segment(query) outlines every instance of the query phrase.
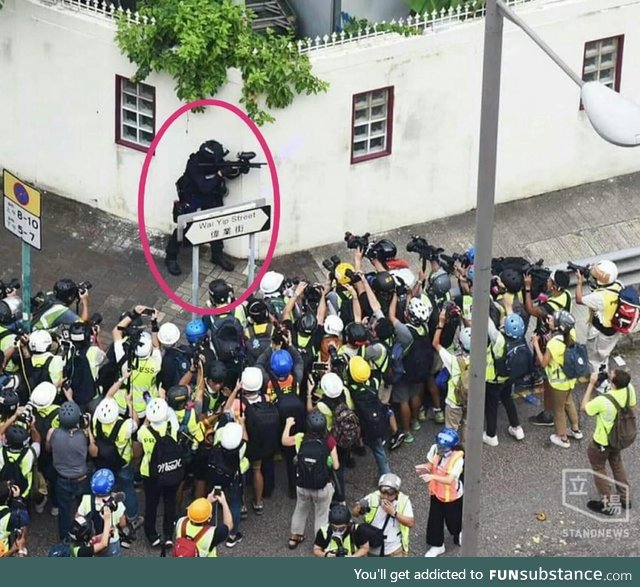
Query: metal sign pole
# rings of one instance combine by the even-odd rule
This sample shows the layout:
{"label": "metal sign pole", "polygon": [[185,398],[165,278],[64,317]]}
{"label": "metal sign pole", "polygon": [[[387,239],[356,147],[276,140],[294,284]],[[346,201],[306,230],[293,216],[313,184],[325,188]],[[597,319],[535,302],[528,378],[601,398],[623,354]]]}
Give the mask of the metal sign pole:
{"label": "metal sign pole", "polygon": [[256,243],[255,234],[251,234],[249,237],[249,245],[248,268],[248,286],[250,286],[254,279],[255,275],[255,261]]}
{"label": "metal sign pole", "polygon": [[22,266],[21,285],[23,306],[22,315],[23,326],[26,332],[31,332],[31,251],[31,247],[23,241],[21,244],[22,252]]}
{"label": "metal sign pole", "polygon": [[[193,246],[192,249],[192,305],[198,306],[199,290],[199,252],[200,246]],[[196,319],[197,317],[196,313],[192,313],[192,319]]]}

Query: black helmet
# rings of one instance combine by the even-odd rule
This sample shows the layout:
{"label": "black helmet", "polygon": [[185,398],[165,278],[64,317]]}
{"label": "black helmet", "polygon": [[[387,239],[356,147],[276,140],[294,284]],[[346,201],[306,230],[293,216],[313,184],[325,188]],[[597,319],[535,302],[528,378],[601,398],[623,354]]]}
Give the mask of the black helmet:
{"label": "black helmet", "polygon": [[215,279],[210,282],[208,291],[210,300],[213,304],[229,304],[232,300],[232,295],[233,291],[230,285],[222,279]]}
{"label": "black helmet", "polygon": [[317,327],[317,319],[315,315],[309,312],[307,312],[298,318],[296,325],[299,333],[306,335],[310,335],[314,332]]}
{"label": "black helmet", "polygon": [[180,410],[184,409],[189,398],[189,389],[184,385],[175,385],[168,389],[167,396],[167,402],[170,407],[175,410]]}
{"label": "black helmet", "polygon": [[227,378],[227,369],[225,365],[222,361],[215,360],[207,366],[206,378],[218,383],[224,383]]}
{"label": "black helmet", "polygon": [[334,505],[330,508],[329,515],[329,523],[333,525],[342,525],[349,524],[351,520],[351,514],[347,506],[343,504],[339,503]]}
{"label": "black helmet", "polygon": [[362,345],[366,343],[368,338],[367,334],[367,330],[365,326],[361,323],[351,322],[345,329],[345,333],[348,344],[355,346]]}
{"label": "black helmet", "polygon": [[268,318],[269,312],[268,308],[266,304],[263,300],[255,299],[249,303],[247,310],[249,317],[253,322],[261,324],[267,322]]}
{"label": "black helmet", "polygon": [[372,286],[375,291],[380,292],[385,292],[392,293],[395,289],[396,285],[395,281],[390,273],[384,271],[376,274],[374,278]]}
{"label": "black helmet", "polygon": [[30,440],[30,435],[28,430],[24,426],[12,425],[6,431],[5,435],[8,447],[11,449],[21,449],[28,445]]}
{"label": "black helmet", "polygon": [[79,425],[81,417],[81,411],[79,406],[75,402],[69,401],[65,401],[61,406],[59,410],[59,421],[62,428],[71,429]]}
{"label": "black helmet", "polygon": [[201,144],[198,153],[201,161],[216,164],[222,162],[223,158],[228,154],[228,150],[225,149],[222,144],[214,140],[209,140]]}
{"label": "black helmet", "polygon": [[0,324],[9,324],[14,321],[14,317],[13,313],[11,309],[5,300],[1,300],[0,303]]}
{"label": "black helmet", "polygon": [[19,396],[17,392],[17,388],[19,383],[17,376],[11,375],[10,376],[4,375],[0,377],[0,415],[6,417],[10,417],[16,412],[19,404]]}
{"label": "black helmet", "polygon": [[308,414],[306,424],[306,428],[307,432],[312,433],[319,435],[322,435],[326,432],[327,422],[325,415],[318,410],[314,410]]}
{"label": "black helmet", "polygon": [[519,272],[513,269],[506,269],[500,274],[500,278],[508,292],[512,293],[516,293],[520,291],[524,284],[523,275]]}
{"label": "black helmet", "polygon": [[79,516],[75,518],[68,535],[71,541],[75,543],[81,543],[88,542],[91,538],[93,533],[92,526],[89,519],[88,519],[83,516]]}
{"label": "black helmet", "polygon": [[90,324],[83,322],[79,321],[70,325],[69,330],[69,337],[71,341],[75,343],[79,343],[80,345],[87,344],[90,342],[92,330]]}
{"label": "black helmet", "polygon": [[53,292],[56,298],[65,304],[69,304],[77,298],[78,294],[78,286],[74,281],[68,278],[62,278],[54,284]]}
{"label": "black helmet", "polygon": [[387,239],[382,239],[375,244],[375,249],[378,254],[377,258],[383,261],[387,261],[393,259],[397,256],[397,248],[395,244],[391,241]]}
{"label": "black helmet", "polygon": [[322,286],[314,286],[312,287],[306,287],[304,294],[304,301],[306,305],[312,312],[316,312],[322,298],[323,293],[321,287]]}

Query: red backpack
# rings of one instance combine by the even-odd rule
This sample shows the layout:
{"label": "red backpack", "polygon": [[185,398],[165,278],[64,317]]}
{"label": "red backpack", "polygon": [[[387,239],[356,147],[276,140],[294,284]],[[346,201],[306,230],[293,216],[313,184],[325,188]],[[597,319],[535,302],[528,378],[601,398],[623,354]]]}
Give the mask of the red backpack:
{"label": "red backpack", "polygon": [[637,290],[632,286],[626,286],[620,292],[617,307],[614,315],[612,319],[612,327],[615,331],[625,335],[633,332],[640,320],[640,298]]}
{"label": "red backpack", "polygon": [[199,557],[197,545],[198,542],[208,530],[210,526],[205,526],[194,536],[190,538],[187,534],[187,529],[188,519],[185,518],[182,523],[181,528],[181,532],[182,536],[177,539],[173,549],[173,557],[186,558],[190,558]]}

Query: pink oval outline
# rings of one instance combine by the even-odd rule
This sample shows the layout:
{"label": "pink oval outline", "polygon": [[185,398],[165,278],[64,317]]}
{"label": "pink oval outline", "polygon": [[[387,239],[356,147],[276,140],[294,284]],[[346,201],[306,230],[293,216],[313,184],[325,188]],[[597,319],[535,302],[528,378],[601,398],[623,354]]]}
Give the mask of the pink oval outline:
{"label": "pink oval outline", "polygon": [[[153,276],[158,284],[167,296],[185,310],[201,315],[215,315],[230,312],[247,300],[267,271],[273,257],[277,243],[280,219],[280,190],[276,166],[272,154],[264,137],[255,123],[238,107],[226,101],[215,99],[200,99],[182,106],[169,116],[156,134],[147,152],[142,168],[139,182],[138,195],[138,223],[141,243],[146,261]],[[146,231],[144,203],[147,177],[152,158],[159,142],[172,123],[183,114],[192,109],[206,106],[217,106],[230,111],[240,117],[249,127],[261,146],[266,157],[273,187],[272,233],[268,250],[263,265],[254,280],[242,295],[230,304],[216,308],[204,308],[187,303],[170,288],[159,271],[151,253]]]}

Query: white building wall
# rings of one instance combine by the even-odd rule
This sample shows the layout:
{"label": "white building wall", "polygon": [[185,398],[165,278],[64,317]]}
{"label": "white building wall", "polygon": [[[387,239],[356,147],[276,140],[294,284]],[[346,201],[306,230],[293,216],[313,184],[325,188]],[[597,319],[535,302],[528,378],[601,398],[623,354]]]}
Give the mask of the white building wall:
{"label": "white building wall", "polygon": [[[393,35],[312,52],[314,71],[331,84],[328,94],[298,97],[288,109],[276,112],[277,122],[262,128],[279,167],[283,213],[277,253],[281,254],[339,240],[346,230],[376,232],[462,212],[475,206],[483,23],[470,21],[419,37],[403,38]],[[105,19],[42,5],[38,0],[7,0],[0,16],[0,66],[4,81],[0,99],[0,163],[21,177],[47,189],[131,219],[136,218],[138,178],[145,154],[115,144],[115,75],[132,75],[136,68],[122,56],[113,41],[113,30]],[[594,133],[579,106],[579,90],[520,32],[506,23],[505,32],[497,200],[512,200],[638,170],[640,166],[640,150],[626,150],[608,145]],[[519,9],[530,25],[577,71],[581,71],[584,42],[625,33],[622,93],[640,104],[640,0],[540,0]],[[232,150],[261,150],[248,128],[230,113],[210,109],[204,114],[186,114],[171,127],[154,157],[148,182],[146,220],[151,227],[168,231],[175,184],[189,154],[206,138],[218,138]],[[359,164],[350,165],[351,104],[353,94],[393,84],[395,99],[392,155]],[[230,184],[229,203],[272,195],[268,173],[261,170]],[[153,74],[146,82],[156,87],[157,127],[179,106],[169,77]],[[235,75],[216,97],[237,104],[240,93]],[[245,245],[239,238],[228,249],[238,255]]]}

